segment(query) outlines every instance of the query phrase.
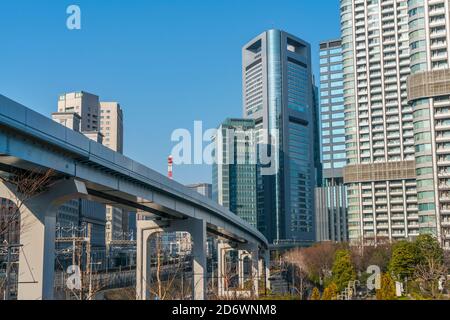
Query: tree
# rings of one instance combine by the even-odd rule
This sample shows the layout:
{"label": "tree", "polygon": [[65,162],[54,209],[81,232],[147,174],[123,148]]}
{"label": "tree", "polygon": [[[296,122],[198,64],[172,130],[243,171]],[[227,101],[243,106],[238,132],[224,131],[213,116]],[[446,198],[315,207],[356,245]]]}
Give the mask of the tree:
{"label": "tree", "polygon": [[351,259],[351,255],[349,250],[338,250],[336,253],[334,262],[332,270],[332,279],[333,283],[337,286],[338,290],[341,291],[346,287],[350,281],[354,281],[356,278],[356,273],[353,266]]}
{"label": "tree", "polygon": [[377,245],[353,246],[350,248],[352,256],[352,261],[354,265],[357,272],[366,273],[368,267],[372,265],[379,266],[382,271],[385,272],[387,271],[389,263],[392,253],[392,246],[390,242],[384,242],[380,243],[377,243]]}
{"label": "tree", "polygon": [[391,258],[392,252],[392,247],[390,243],[385,243],[375,247],[369,259],[369,262],[366,268],[370,265],[376,265],[380,267],[382,271],[387,271],[388,269],[389,262]]}
{"label": "tree", "polygon": [[171,257],[168,252],[164,238],[162,233],[157,233],[150,239],[151,243],[150,245],[154,250],[154,255],[152,255],[151,264],[151,269],[148,275],[149,279],[145,279],[147,290],[148,290],[152,299],[165,300],[172,300],[176,299],[183,300],[192,293],[190,284],[192,283],[192,276],[187,272],[186,268],[191,262],[191,256],[187,254],[179,254],[175,257]]}
{"label": "tree", "polygon": [[391,276],[387,273],[383,273],[381,276],[381,288],[376,291],[376,296],[377,300],[394,300],[396,296],[396,292],[395,283]]}
{"label": "tree", "polygon": [[425,296],[429,296],[436,299],[439,295],[439,281],[446,276],[447,272],[444,262],[444,252],[439,243],[435,238],[430,235],[421,235],[416,239],[415,243],[418,255],[418,264],[415,269],[414,275],[421,291]]}
{"label": "tree", "polygon": [[[3,243],[5,241],[10,244],[18,245],[20,241],[20,235],[30,227],[30,223],[23,217],[21,217],[21,212],[24,206],[34,197],[48,190],[54,181],[54,175],[52,170],[30,171],[26,170],[14,169],[9,172],[0,173],[0,183],[6,185],[10,190],[8,197],[7,208],[3,209],[0,208],[0,242]],[[10,293],[10,282],[4,284],[0,282],[0,292]],[[18,261],[11,260],[7,262],[6,268],[9,270],[18,266]],[[4,263],[0,260],[0,265]]]}
{"label": "tree", "polygon": [[393,249],[392,256],[390,261],[388,271],[398,280],[402,280],[406,277],[411,278],[415,270],[418,260],[417,248],[415,243],[410,242],[402,240],[394,244]]}
{"label": "tree", "polygon": [[444,255],[443,257],[444,265],[449,266],[450,266],[450,250],[444,250]]}
{"label": "tree", "polygon": [[444,252],[439,243],[437,239],[432,236],[428,234],[424,234],[418,236],[415,242],[417,253],[417,259],[419,264],[425,263],[432,259],[437,262],[442,263],[444,258]]}
{"label": "tree", "polygon": [[[22,207],[25,206],[30,199],[46,191],[51,185],[53,181],[54,174],[53,170],[31,171],[15,169],[10,172],[0,175],[0,183],[8,184],[15,194],[11,194],[9,200],[13,202],[11,208],[7,214],[0,216],[0,239],[10,239],[11,237],[10,233],[15,232],[19,233],[24,231],[16,230],[24,227],[24,221],[20,221],[20,214]],[[23,224],[20,226],[20,222]]]}
{"label": "tree", "polygon": [[317,287],[314,287],[312,293],[310,297],[310,300],[320,300],[321,296],[320,298],[320,293]]}
{"label": "tree", "polygon": [[331,271],[334,257],[336,252],[343,245],[330,242],[322,242],[324,243],[319,243],[307,248],[295,249],[289,252],[285,256],[285,261],[296,266],[301,270],[305,272],[310,280],[318,285],[323,281],[331,276]]}
{"label": "tree", "polygon": [[333,282],[329,284],[325,289],[322,296],[322,300],[337,300],[338,293],[338,289],[337,285]]}
{"label": "tree", "polygon": [[306,267],[305,260],[305,256],[301,250],[292,250],[284,255],[283,258],[284,262],[286,262],[288,266],[287,271],[288,276],[292,277],[290,281],[300,295],[300,299],[303,299],[305,292],[312,286],[308,280],[310,280],[309,273]]}
{"label": "tree", "polygon": [[434,299],[439,297],[439,282],[442,279],[446,279],[447,270],[443,263],[437,261],[433,259],[429,259],[426,263],[422,263],[416,267],[414,275],[421,291],[424,296],[428,296]]}

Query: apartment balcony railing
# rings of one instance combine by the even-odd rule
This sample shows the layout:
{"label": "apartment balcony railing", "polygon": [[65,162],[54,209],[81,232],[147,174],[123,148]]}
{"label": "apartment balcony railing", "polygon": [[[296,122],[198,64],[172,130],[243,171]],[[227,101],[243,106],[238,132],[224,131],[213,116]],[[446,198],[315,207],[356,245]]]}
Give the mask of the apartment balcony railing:
{"label": "apartment balcony railing", "polygon": [[449,153],[450,151],[450,146],[445,146],[447,147],[438,147],[437,150],[438,155],[440,152],[440,154],[445,153]]}

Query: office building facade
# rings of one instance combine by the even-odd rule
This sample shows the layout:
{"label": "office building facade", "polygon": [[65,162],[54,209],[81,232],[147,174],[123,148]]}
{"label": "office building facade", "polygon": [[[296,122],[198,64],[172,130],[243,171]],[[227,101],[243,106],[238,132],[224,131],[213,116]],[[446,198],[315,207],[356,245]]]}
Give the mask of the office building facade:
{"label": "office building facade", "polygon": [[104,135],[104,140],[103,144],[109,148],[115,151],[123,154],[123,113],[119,103],[115,102],[100,102],[100,132]]}
{"label": "office building facade", "polygon": [[0,198],[0,230],[2,231],[0,234],[0,243],[6,242],[9,244],[20,244],[20,218],[19,209],[13,201],[4,198]]}
{"label": "office building facade", "polygon": [[256,228],[258,225],[257,214],[256,171],[256,147],[255,124],[252,119],[227,119],[218,127],[217,134],[213,137],[215,144],[214,156],[216,160],[213,166],[212,178],[213,182],[212,195],[214,200],[240,217]]}
{"label": "office building facade", "polygon": [[[99,132],[99,97],[96,95],[81,91],[75,92],[60,94],[57,105],[58,111],[52,114],[52,119],[57,122],[75,131],[80,132],[95,141],[101,142],[102,136]],[[105,206],[94,202],[82,199],[73,199],[62,205],[58,210],[57,221],[58,225],[65,228],[70,227],[80,227],[89,223],[92,225],[92,236],[91,241],[95,247],[105,247]]]}
{"label": "office building facade", "polygon": [[[52,114],[52,119],[57,122],[64,126],[69,128],[75,131],[80,132],[81,118],[76,112],[57,112]],[[61,110],[65,110],[62,107]]]}
{"label": "office building facade", "polygon": [[341,40],[333,40],[320,43],[320,111],[321,125],[323,177],[325,179],[330,179],[343,176],[343,169],[346,165],[345,142],[345,119],[344,108],[343,85],[343,73]]}
{"label": "office building facade", "polygon": [[[123,113],[119,103],[115,102],[99,102],[100,126],[100,131],[103,136],[102,144],[116,152],[123,153]],[[106,244],[109,245],[114,240],[122,240],[128,231],[128,212],[122,209],[107,205],[106,208]]]}
{"label": "office building facade", "polygon": [[212,199],[212,184],[206,183],[197,183],[199,184],[195,184],[187,185],[187,187],[197,192],[210,199]]}
{"label": "office building facade", "polygon": [[345,142],[345,124],[343,82],[342,50],[340,39],[320,42],[320,107],[321,131],[322,179],[322,186],[316,189],[316,231],[317,241],[336,241],[340,242],[348,240],[346,188],[343,182],[343,169],[346,165]]}
{"label": "office building facade", "polygon": [[315,241],[314,191],[320,174],[317,153],[316,137],[317,127],[317,114],[311,68],[311,49],[308,43],[283,31],[277,30],[268,30],[253,39],[242,48],[243,64],[243,118],[254,119],[258,146],[270,145],[275,147],[272,154],[277,170],[275,174],[269,175],[257,174],[258,188],[258,218],[260,222],[260,229],[270,241],[276,245],[309,245]]}
{"label": "office building facade", "polygon": [[80,118],[80,127],[78,131],[85,132],[96,131],[100,131],[99,122],[99,97],[93,94],[82,92],[74,92],[62,94],[59,96],[58,105],[58,112],[52,115],[52,118],[56,121],[55,116],[59,113],[76,113]]}
{"label": "office building facade", "polygon": [[[58,112],[52,114],[52,119],[76,131],[79,131],[89,138],[108,147],[117,152],[123,153],[123,116],[121,108],[119,104],[115,102],[100,102],[99,96],[82,91],[62,94],[58,100]],[[85,200],[73,200],[61,207],[58,220],[61,226],[68,226],[73,225],[77,226],[81,224],[91,223],[95,238],[93,242],[105,245],[112,241],[116,234],[119,238],[128,228],[127,223],[128,213],[125,214],[121,209],[103,205]],[[100,236],[103,240],[97,239]],[[74,213],[78,210],[78,214]]]}

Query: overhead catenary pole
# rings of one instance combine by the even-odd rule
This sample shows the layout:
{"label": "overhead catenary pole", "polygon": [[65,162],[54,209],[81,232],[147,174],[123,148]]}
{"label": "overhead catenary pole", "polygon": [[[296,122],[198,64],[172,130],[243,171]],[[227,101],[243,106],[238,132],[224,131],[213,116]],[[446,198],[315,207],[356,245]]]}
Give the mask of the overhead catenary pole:
{"label": "overhead catenary pole", "polygon": [[11,248],[8,244],[6,248],[7,252],[7,256],[6,275],[5,283],[4,300],[10,300],[10,281],[11,253]]}
{"label": "overhead catenary pole", "polygon": [[13,263],[12,258],[12,249],[21,247],[24,245],[18,244],[13,244],[11,245],[5,240],[1,246],[5,248],[6,250],[6,266],[5,283],[4,296],[4,300],[10,300],[10,296],[11,290],[10,285],[11,287],[11,268]]}
{"label": "overhead catenary pole", "polygon": [[87,234],[86,253],[86,263],[87,273],[89,277],[89,281],[88,298],[86,299],[91,300],[92,298],[92,275],[91,256],[91,238],[92,224],[88,222],[87,229]]}
{"label": "overhead catenary pole", "polygon": [[72,265],[75,266],[76,264],[76,241],[75,236],[72,241]]}

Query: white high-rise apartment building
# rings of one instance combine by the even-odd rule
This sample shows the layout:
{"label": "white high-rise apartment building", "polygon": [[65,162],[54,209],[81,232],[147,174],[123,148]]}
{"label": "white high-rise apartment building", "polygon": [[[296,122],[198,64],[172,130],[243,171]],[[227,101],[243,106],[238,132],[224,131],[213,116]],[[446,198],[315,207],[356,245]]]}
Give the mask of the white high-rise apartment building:
{"label": "white high-rise apartment building", "polygon": [[341,0],[341,20],[344,84],[344,95],[346,130],[346,150],[347,166],[344,171],[344,180],[348,187],[348,228],[350,241],[369,243],[413,237],[419,235],[419,222],[416,185],[413,109],[408,103],[407,90],[407,79],[410,73],[409,29],[408,0]]}
{"label": "white high-rise apartment building", "polygon": [[[123,114],[119,103],[115,102],[100,102],[100,131],[103,135],[103,144],[116,152],[123,153]],[[127,225],[128,213],[121,209],[107,205],[106,208],[106,229],[105,233],[107,246],[113,240],[118,239],[122,239],[123,233],[128,228],[123,225]]]}
{"label": "white high-rise apartment building", "polygon": [[408,97],[414,112],[414,123],[416,162],[417,185],[420,232],[434,234],[440,241],[444,248],[450,249],[450,68],[449,54],[450,33],[449,0],[409,0],[408,4],[409,16],[409,32],[411,68],[411,75],[408,80]]}

